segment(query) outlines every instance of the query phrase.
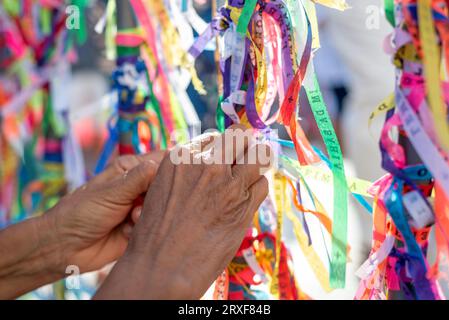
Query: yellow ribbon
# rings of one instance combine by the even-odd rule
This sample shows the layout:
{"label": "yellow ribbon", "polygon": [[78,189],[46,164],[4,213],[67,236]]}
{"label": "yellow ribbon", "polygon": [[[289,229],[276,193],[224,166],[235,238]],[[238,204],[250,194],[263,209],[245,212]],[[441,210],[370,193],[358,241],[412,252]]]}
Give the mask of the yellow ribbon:
{"label": "yellow ribbon", "polygon": [[423,51],[423,61],[426,78],[426,89],[428,97],[428,100],[432,113],[436,131],[440,143],[445,150],[449,152],[449,128],[446,122],[446,105],[443,100],[440,79],[440,61],[441,63],[440,53],[437,42],[437,38],[435,34],[434,23],[432,13],[431,0],[419,0],[418,5],[419,29]]}
{"label": "yellow ribbon", "polygon": [[285,200],[286,192],[286,178],[278,172],[276,172],[274,178],[274,194],[276,207],[277,219],[276,233],[275,254],[276,257],[274,270],[273,275],[271,280],[270,291],[274,297],[279,298],[279,278],[278,280],[280,263],[281,251],[282,232],[283,218],[283,214],[286,202]]}
{"label": "yellow ribbon", "polygon": [[378,116],[383,113],[387,112],[395,107],[395,97],[393,93],[392,93],[377,106],[372,112],[369,117],[368,124],[368,128],[370,128],[373,120]]}

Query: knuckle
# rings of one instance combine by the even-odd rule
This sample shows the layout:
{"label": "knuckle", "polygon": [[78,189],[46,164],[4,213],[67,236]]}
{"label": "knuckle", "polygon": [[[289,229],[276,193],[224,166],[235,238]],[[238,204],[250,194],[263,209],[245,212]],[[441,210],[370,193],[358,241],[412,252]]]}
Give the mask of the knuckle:
{"label": "knuckle", "polygon": [[207,176],[214,178],[220,178],[225,176],[226,172],[226,166],[222,164],[218,164],[212,163],[214,164],[203,164],[203,169]]}
{"label": "knuckle", "polygon": [[222,206],[225,208],[233,208],[238,204],[241,197],[241,192],[237,188],[227,187],[228,188],[224,188],[222,194],[221,193],[218,200],[222,202]]}
{"label": "knuckle", "polygon": [[247,200],[248,196],[248,189],[247,184],[244,178],[240,176],[233,179],[231,184],[233,192],[235,193],[236,200],[239,201],[243,201]]}
{"label": "knuckle", "polygon": [[245,190],[244,186],[240,179],[233,179],[228,185],[227,190],[227,194],[229,194],[232,198],[233,201],[237,201],[241,199],[243,197]]}

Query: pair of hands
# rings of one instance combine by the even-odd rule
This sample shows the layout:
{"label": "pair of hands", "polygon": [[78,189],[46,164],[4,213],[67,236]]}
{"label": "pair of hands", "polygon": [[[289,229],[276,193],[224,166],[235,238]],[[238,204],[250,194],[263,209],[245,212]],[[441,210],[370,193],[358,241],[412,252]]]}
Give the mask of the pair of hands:
{"label": "pair of hands", "polygon": [[[63,271],[67,265],[77,265],[82,272],[96,270],[115,260],[119,260],[97,293],[96,298],[196,299],[201,297],[230,261],[237,250],[257,209],[268,193],[268,183],[260,171],[268,166],[267,161],[259,161],[259,155],[271,159],[270,149],[264,144],[255,144],[243,138],[244,143],[235,143],[245,135],[241,126],[233,126],[222,135],[201,136],[182,149],[187,150],[195,164],[174,164],[171,157],[180,148],[167,152],[158,152],[143,156],[127,156],[119,158],[101,174],[73,193],[63,198],[59,204],[45,216],[54,230],[55,239],[61,243],[61,254],[57,267]],[[227,159],[232,158],[232,163],[206,164],[217,151]],[[248,158],[250,154],[256,155],[256,162],[252,164],[237,159]],[[142,208],[135,200],[145,196]],[[229,139],[229,134],[237,138]]]}

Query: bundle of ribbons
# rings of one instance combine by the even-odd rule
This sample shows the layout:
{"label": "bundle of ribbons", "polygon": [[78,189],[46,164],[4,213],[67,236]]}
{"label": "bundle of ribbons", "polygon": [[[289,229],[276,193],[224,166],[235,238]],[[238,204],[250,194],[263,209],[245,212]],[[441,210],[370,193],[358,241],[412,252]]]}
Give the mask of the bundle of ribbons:
{"label": "bundle of ribbons", "polygon": [[[449,2],[437,0],[385,0],[386,15],[394,30],[385,43],[385,50],[391,54],[395,69],[395,91],[372,113],[387,112],[380,140],[380,149],[382,153],[382,166],[388,173],[374,184],[370,190],[375,199],[373,222],[372,250],[370,257],[358,270],[358,275],[362,278],[356,299],[445,299],[440,286],[448,280],[449,213],[448,209],[449,183],[449,168],[448,161],[449,133],[447,121],[449,54]],[[430,254],[431,247],[436,254]]]}
{"label": "bundle of ribbons", "polygon": [[[199,130],[200,121],[186,91],[191,81],[196,89],[201,95],[206,93],[202,83],[197,77],[192,58],[188,56],[186,49],[193,43],[193,28],[204,30],[205,22],[199,18],[193,10],[192,1],[186,2],[184,8],[179,1],[171,1],[167,7],[163,1],[146,2],[138,0],[129,1],[139,24],[133,29],[120,30],[115,37],[117,60],[117,67],[112,76],[114,90],[118,96],[118,103],[109,125],[110,135],[97,165],[96,172],[101,172],[105,166],[113,151],[118,147],[119,154],[141,154],[156,150],[165,149],[175,143],[185,142]],[[115,0],[110,0],[107,6],[115,8]],[[192,17],[194,23],[189,22],[188,17]],[[180,25],[175,25],[172,21],[176,21]],[[183,38],[179,33],[183,29]],[[175,20],[170,18],[175,15]]]}
{"label": "bundle of ribbons", "polygon": [[1,117],[0,146],[0,154],[2,166],[0,177],[0,226],[21,220],[33,214],[40,214],[55,204],[59,198],[70,188],[82,183],[84,176],[84,171],[75,178],[63,170],[65,165],[74,168],[81,164],[75,162],[73,154],[76,150],[67,120],[68,101],[63,88],[70,73],[70,64],[76,60],[74,45],[85,40],[86,31],[81,22],[79,30],[71,30],[66,27],[67,16],[64,5],[76,4],[81,17],[87,2],[78,0],[69,2],[59,1],[37,1],[31,0],[17,1],[5,0],[0,6],[0,27],[1,55],[0,64],[2,71],[0,86]]}

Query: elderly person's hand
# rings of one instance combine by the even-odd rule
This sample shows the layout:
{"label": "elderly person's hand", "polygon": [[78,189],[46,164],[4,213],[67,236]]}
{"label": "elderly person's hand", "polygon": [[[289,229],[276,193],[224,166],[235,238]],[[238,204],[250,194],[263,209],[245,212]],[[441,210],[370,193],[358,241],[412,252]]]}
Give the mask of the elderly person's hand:
{"label": "elderly person's hand", "polygon": [[165,152],[153,152],[147,155],[138,156],[131,155],[120,157],[113,161],[106,170],[78,189],[62,198],[58,204],[43,215],[12,226],[0,232],[0,298],[12,298],[43,285],[60,279],[66,276],[66,268],[70,265],[77,266],[81,273],[96,270],[117,259],[123,254],[128,244],[129,235],[134,224],[140,214],[141,203],[157,170]]}
{"label": "elderly person's hand", "polygon": [[[261,172],[262,168],[268,166],[271,161],[271,152],[267,146],[248,141],[249,131],[243,131],[239,126],[234,126],[224,134],[218,137],[210,136],[201,141],[173,150],[163,160],[145,198],[141,217],[134,228],[127,251],[114,267],[111,273],[97,293],[96,298],[117,299],[199,299],[232,259],[252,221],[255,212],[268,193],[268,182]],[[179,152],[183,150],[189,156],[179,163]],[[220,163],[207,164],[218,158]]]}
{"label": "elderly person's hand", "polygon": [[62,266],[75,265],[79,267],[81,272],[97,270],[120,257],[126,249],[131,231],[134,224],[140,215],[141,209],[141,196],[145,196],[150,184],[154,178],[160,163],[165,153],[157,151],[143,156],[128,155],[120,157],[114,160],[102,173],[95,177],[85,185],[62,198],[56,206],[48,212],[46,216],[54,233],[55,239],[60,240],[62,256],[60,262]]}

